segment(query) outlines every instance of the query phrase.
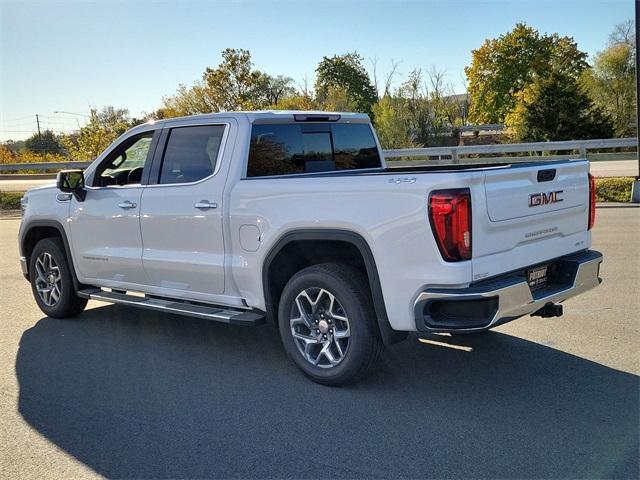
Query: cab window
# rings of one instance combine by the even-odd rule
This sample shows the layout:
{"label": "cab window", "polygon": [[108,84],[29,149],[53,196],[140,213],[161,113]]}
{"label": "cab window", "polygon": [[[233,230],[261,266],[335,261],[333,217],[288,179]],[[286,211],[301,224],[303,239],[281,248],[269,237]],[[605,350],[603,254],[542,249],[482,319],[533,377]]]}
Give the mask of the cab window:
{"label": "cab window", "polygon": [[327,124],[318,123],[302,124],[257,124],[253,126],[252,131],[247,172],[247,177],[254,177],[368,169],[381,168],[381,161],[375,139],[369,124],[351,124],[347,123]]}
{"label": "cab window", "polygon": [[107,159],[98,169],[95,176],[94,186],[99,186],[103,187],[112,186],[118,186],[140,184],[146,160],[150,149],[153,136],[153,132],[147,132],[127,140],[110,155]]}
{"label": "cab window", "polygon": [[159,180],[159,184],[191,183],[205,178],[212,175],[215,170],[217,159],[225,129],[225,125],[207,125],[201,126],[178,127],[171,129],[163,157]]}

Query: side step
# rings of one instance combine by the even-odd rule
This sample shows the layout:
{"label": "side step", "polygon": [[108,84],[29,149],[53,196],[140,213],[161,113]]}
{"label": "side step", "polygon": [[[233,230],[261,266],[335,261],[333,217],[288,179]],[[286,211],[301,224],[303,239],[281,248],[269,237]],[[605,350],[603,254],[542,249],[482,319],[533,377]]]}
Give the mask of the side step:
{"label": "side step", "polygon": [[78,291],[80,297],[101,301],[132,306],[169,313],[173,313],[236,325],[247,326],[256,326],[265,323],[265,318],[264,314],[251,311],[234,310],[227,307],[218,307],[211,305],[193,304],[178,300],[152,297],[130,295],[125,293],[104,291],[97,288],[91,288]]}

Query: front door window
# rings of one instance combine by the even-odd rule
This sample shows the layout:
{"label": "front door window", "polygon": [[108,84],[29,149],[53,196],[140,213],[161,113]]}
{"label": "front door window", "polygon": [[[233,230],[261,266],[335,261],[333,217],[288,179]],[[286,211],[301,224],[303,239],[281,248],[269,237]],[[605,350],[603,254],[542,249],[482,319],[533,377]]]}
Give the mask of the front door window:
{"label": "front door window", "polygon": [[153,136],[153,132],[149,132],[132,138],[114,152],[109,157],[98,169],[96,173],[94,185],[103,187],[116,185],[118,186],[140,184],[144,167],[150,148]]}

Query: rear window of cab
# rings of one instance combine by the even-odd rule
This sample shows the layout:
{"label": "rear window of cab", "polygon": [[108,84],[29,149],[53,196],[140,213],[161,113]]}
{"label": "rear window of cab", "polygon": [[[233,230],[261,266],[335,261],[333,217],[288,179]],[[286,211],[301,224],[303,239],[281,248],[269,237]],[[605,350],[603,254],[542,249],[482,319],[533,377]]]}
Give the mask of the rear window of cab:
{"label": "rear window of cab", "polygon": [[247,173],[247,177],[257,177],[325,172],[360,169],[374,169],[382,166],[374,135],[369,124],[329,123],[305,123],[303,124],[259,124],[252,127]]}

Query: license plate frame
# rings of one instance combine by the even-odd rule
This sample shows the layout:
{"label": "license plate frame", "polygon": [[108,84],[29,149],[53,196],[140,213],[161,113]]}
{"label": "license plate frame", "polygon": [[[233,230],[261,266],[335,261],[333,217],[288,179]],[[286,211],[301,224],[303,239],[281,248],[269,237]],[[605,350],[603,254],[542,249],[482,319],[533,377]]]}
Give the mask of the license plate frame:
{"label": "license plate frame", "polygon": [[527,282],[529,287],[531,291],[539,290],[547,287],[549,283],[549,264],[541,265],[527,269],[526,274]]}

